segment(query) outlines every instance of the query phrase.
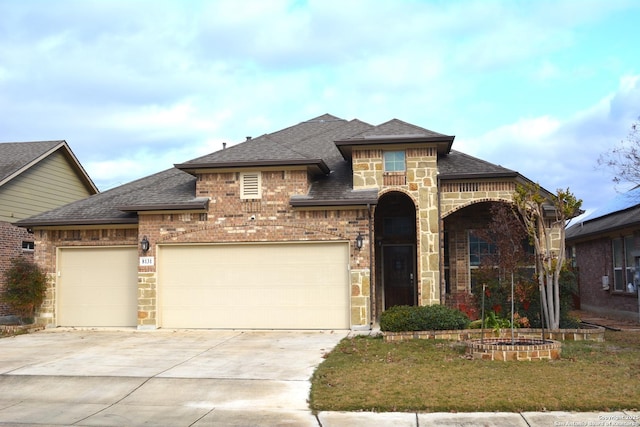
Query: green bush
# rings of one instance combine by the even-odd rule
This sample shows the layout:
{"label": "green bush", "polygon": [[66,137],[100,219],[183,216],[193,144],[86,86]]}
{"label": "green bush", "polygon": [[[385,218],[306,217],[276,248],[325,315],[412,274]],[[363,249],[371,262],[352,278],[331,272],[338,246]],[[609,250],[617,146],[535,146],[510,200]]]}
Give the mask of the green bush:
{"label": "green bush", "polygon": [[41,305],[45,296],[47,285],[47,277],[45,272],[36,264],[24,258],[17,257],[11,260],[11,267],[4,273],[5,284],[4,288],[0,291],[0,300],[8,305],[18,315],[24,319],[32,319],[35,313],[35,309]]}
{"label": "green bush", "polygon": [[469,318],[461,311],[441,305],[434,305],[430,306],[395,306],[388,309],[382,313],[380,320],[381,331],[398,332],[428,330],[448,330],[465,329],[469,324]]}

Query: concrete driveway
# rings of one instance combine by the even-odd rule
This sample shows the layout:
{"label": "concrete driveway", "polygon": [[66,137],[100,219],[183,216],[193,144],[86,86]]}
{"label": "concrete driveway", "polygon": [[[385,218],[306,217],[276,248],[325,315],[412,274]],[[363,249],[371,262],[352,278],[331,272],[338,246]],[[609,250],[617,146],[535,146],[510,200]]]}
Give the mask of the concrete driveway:
{"label": "concrete driveway", "polygon": [[347,335],[349,331],[212,331],[180,330],[134,331],[50,329],[32,334],[0,339],[0,425],[31,424],[93,426],[196,426],[223,425],[227,426],[276,425],[317,426],[319,421],[308,410],[309,379],[324,355]]}

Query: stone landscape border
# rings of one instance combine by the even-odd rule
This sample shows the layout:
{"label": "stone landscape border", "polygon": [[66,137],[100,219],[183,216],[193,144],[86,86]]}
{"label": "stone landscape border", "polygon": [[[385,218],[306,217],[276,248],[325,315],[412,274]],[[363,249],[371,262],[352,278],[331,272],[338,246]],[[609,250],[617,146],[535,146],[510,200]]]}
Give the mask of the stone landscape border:
{"label": "stone landscape border", "polygon": [[[464,330],[419,331],[401,332],[383,332],[383,338],[385,342],[398,342],[415,339],[437,339],[457,341],[466,341],[484,338],[486,340],[499,338],[506,339],[511,339],[511,329],[502,329],[496,334],[497,331],[485,329],[483,338],[482,329],[466,329]],[[567,341],[589,341],[604,342],[605,327],[593,326],[595,327],[572,329],[561,329],[552,331],[544,329],[544,338],[548,340]],[[514,338],[542,339],[542,330],[533,328],[518,328],[514,330]]]}
{"label": "stone landscape border", "polygon": [[474,359],[504,361],[525,361],[558,360],[561,356],[561,347],[562,343],[558,341],[535,339],[526,339],[527,343],[517,344],[511,345],[511,339],[507,338],[493,338],[482,340],[471,340],[466,343],[466,354],[471,355]]}

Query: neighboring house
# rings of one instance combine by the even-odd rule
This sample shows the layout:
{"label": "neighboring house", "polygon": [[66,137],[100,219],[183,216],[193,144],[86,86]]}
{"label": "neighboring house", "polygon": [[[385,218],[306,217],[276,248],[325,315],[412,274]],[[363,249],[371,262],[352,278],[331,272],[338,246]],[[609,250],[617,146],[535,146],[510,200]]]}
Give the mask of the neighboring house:
{"label": "neighboring house", "polygon": [[[0,143],[0,288],[4,285],[4,273],[9,267],[11,258],[23,256],[33,259],[34,245],[34,235],[27,229],[14,226],[15,222],[89,196],[99,192],[65,141],[43,141],[41,142],[28,142]],[[0,315],[12,314],[7,307],[0,304]]]}
{"label": "neighboring house", "polygon": [[567,229],[566,236],[567,247],[570,251],[579,274],[581,308],[610,317],[640,321],[640,304],[638,298],[638,288],[640,284],[640,186],[633,190],[619,195],[605,206]]}
{"label": "neighboring house", "polygon": [[369,328],[389,306],[441,304],[463,307],[469,303],[472,278],[482,252],[482,243],[469,238],[471,230],[486,226],[492,203],[510,202],[517,184],[530,182],[516,172],[451,149],[454,138],[394,119],[376,127],[358,120],[347,121],[327,114],[279,131],[257,137],[69,205],[21,221],[20,226],[33,228],[37,245],[36,258],[55,279],[56,291],[41,309],[41,321],[60,326],[136,326],[140,328],[277,328],[318,329]]}

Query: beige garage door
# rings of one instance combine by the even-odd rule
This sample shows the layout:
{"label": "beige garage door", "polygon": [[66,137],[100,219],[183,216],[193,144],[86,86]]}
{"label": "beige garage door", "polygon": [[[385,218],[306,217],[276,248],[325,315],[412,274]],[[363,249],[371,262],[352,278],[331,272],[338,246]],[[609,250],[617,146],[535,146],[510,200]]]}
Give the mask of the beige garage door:
{"label": "beige garage door", "polygon": [[349,315],[348,266],[349,256],[347,243],[311,243],[305,244],[170,245],[160,247],[158,276],[160,323],[162,327],[185,328],[312,329],[342,329],[350,327]]}
{"label": "beige garage door", "polygon": [[57,309],[57,325],[62,326],[85,326],[110,327],[137,326],[137,292],[138,256],[136,247],[115,247],[113,248],[61,248],[58,253]]}

